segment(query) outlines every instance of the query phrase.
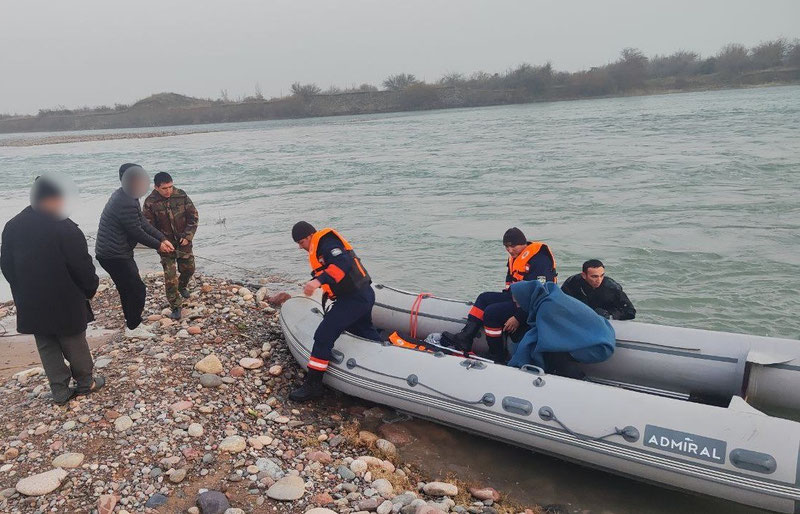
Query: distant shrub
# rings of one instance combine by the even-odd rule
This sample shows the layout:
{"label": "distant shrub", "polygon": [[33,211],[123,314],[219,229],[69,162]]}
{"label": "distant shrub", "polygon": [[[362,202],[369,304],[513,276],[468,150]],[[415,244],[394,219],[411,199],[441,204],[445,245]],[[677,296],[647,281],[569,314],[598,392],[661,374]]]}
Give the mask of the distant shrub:
{"label": "distant shrub", "polygon": [[420,83],[413,74],[399,73],[401,74],[392,75],[386,78],[383,82],[384,89],[395,91],[401,91],[409,87]]}
{"label": "distant shrub", "polygon": [[767,69],[782,66],[784,59],[784,55],[787,48],[787,42],[783,39],[763,42],[751,49],[750,56],[750,61],[754,69]]}
{"label": "distant shrub", "polygon": [[317,95],[321,93],[321,88],[315,84],[312,83],[308,84],[301,84],[298,82],[296,82],[291,85],[290,89],[293,96],[302,98],[306,98]]}
{"label": "distant shrub", "polygon": [[687,51],[679,51],[669,55],[662,56],[657,55],[649,59],[647,67],[647,76],[653,78],[678,77],[684,77],[700,73],[701,64],[700,57],[698,53]]}
{"label": "distant shrub", "polygon": [[716,70],[726,76],[732,76],[743,72],[749,69],[751,64],[748,50],[744,45],[733,43],[727,45],[720,50],[716,57]]}

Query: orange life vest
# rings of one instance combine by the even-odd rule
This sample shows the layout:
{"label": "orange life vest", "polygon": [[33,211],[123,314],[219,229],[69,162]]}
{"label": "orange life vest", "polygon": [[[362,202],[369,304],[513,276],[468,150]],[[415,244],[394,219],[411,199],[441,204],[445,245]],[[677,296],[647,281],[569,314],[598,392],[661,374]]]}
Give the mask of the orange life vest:
{"label": "orange life vest", "polygon": [[[554,257],[548,246],[541,242],[531,242],[515,259],[509,256],[508,263],[508,270],[509,274],[512,278],[512,283],[524,280],[525,277],[529,271],[529,263],[531,259],[543,250],[547,252],[552,260],[553,266],[552,270],[555,275],[556,271],[556,262]],[[554,278],[554,282],[558,279]]]}
{"label": "orange life vest", "polygon": [[[313,233],[309,248],[309,261],[312,271],[312,276],[317,277],[326,271],[336,282],[330,285],[323,283],[322,288],[325,294],[332,299],[339,295],[351,293],[356,291],[365,285],[371,283],[371,279],[349,242],[334,230],[330,228],[325,228]],[[329,269],[329,265],[323,262],[318,254],[318,246],[322,238],[329,234],[335,236],[340,242],[348,254],[352,257],[354,264],[348,273],[344,273],[337,265],[332,267],[336,269]]]}

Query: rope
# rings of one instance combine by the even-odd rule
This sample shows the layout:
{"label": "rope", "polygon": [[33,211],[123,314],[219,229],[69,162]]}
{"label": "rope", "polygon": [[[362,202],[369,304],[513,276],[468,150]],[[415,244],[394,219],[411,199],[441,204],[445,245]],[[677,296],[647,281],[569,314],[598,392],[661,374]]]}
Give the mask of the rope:
{"label": "rope", "polygon": [[418,325],[419,313],[423,299],[433,296],[429,293],[421,292],[416,297],[414,301],[410,310],[410,335],[412,339],[417,339],[417,329]]}
{"label": "rope", "polygon": [[553,412],[552,416],[552,420],[556,422],[559,426],[571,435],[582,441],[598,441],[603,440],[616,435],[624,436],[626,432],[618,427],[615,427],[614,432],[598,437],[594,437],[584,436],[575,432],[565,425]]}
{"label": "rope", "polygon": [[[472,405],[483,404],[483,396],[481,399],[474,401],[464,400],[440,391],[430,386],[424,384],[418,381],[417,385],[436,393],[446,398],[466,404]],[[407,381],[407,378],[393,375],[376,370],[371,369],[354,362],[353,363],[353,367],[360,368],[383,377],[390,378],[403,381]]]}

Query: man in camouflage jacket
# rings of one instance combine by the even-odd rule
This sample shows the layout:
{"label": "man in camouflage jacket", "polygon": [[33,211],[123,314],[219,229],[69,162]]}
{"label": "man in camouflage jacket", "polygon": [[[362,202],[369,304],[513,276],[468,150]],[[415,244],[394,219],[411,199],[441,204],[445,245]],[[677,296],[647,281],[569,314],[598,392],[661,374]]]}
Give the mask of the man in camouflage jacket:
{"label": "man in camouflage jacket", "polygon": [[144,201],[143,214],[151,224],[164,234],[177,250],[169,253],[159,252],[164,273],[166,295],[172,310],[171,318],[179,319],[183,298],[189,298],[188,283],[195,271],[195,263],[192,251],[192,243],[198,224],[199,217],[196,208],[187,194],[182,190],[174,187],[172,178],[168,173],[160,172],[154,176],[155,188]]}

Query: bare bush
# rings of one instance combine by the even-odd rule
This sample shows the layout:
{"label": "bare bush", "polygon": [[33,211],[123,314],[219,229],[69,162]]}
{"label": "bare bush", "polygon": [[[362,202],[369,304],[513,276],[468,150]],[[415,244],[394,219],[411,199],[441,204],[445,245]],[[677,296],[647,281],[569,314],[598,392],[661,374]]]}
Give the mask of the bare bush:
{"label": "bare bush", "polygon": [[306,98],[317,95],[321,94],[321,88],[314,83],[304,84],[300,84],[299,82],[295,82],[290,86],[290,90],[293,96],[301,98]]}
{"label": "bare bush", "polygon": [[649,60],[647,68],[647,75],[650,77],[659,78],[695,75],[699,72],[701,65],[700,56],[695,52],[681,50],[669,55],[662,56],[656,55]]}
{"label": "bare bush", "polygon": [[401,91],[413,85],[419,84],[420,82],[413,74],[399,73],[401,74],[391,75],[384,80],[383,85],[387,90]]}
{"label": "bare bush", "polygon": [[784,60],[784,56],[787,48],[787,42],[783,39],[775,39],[777,40],[763,42],[751,49],[750,58],[753,68],[758,69],[767,69],[781,66]]}
{"label": "bare bush", "polygon": [[741,73],[749,69],[751,64],[747,48],[743,45],[735,43],[731,43],[722,48],[716,57],[716,70],[724,75],[731,76]]}

